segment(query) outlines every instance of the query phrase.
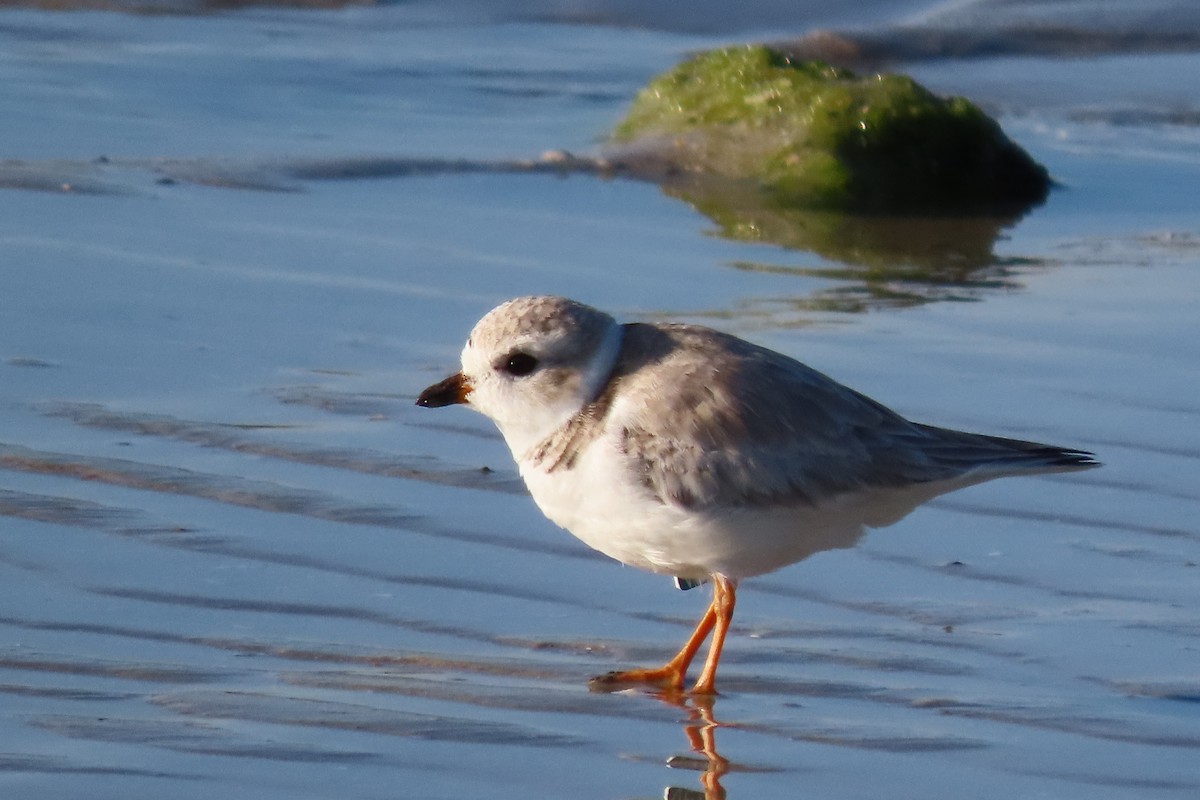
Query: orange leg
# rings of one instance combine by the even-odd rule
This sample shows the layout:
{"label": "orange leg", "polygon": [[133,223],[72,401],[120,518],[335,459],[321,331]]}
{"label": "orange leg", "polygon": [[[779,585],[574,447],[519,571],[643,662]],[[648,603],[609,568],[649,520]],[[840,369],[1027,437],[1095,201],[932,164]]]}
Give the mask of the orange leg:
{"label": "orange leg", "polygon": [[651,669],[635,669],[611,672],[593,679],[590,684],[601,689],[629,683],[637,683],[655,685],[665,689],[681,690],[683,686],[687,670],[699,649],[712,630],[716,628],[703,672],[692,691],[703,694],[714,694],[713,685],[717,663],[733,611],[735,582],[720,576],[713,576],[713,599],[708,608],[682,649],[662,667]]}
{"label": "orange leg", "polygon": [[710,611],[715,613],[715,625],[712,632],[712,638],[704,667],[692,690],[693,694],[711,695],[716,693],[714,687],[717,668],[727,633],[732,620],[736,601],[736,581],[717,575],[713,577],[714,587],[714,597]]}

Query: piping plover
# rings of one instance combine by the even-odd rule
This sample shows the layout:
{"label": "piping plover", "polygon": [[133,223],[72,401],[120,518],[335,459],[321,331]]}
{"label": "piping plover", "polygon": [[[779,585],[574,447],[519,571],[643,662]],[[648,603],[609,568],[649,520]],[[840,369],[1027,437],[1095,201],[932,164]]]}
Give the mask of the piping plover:
{"label": "piping plover", "polygon": [[683,649],[661,668],[613,672],[594,680],[602,685],[648,683],[681,690],[690,662],[711,631],[709,654],[692,692],[713,694],[715,673],[733,611],[737,581],[791,564],[821,550],[854,545],[865,529],[891,524],[936,495],[998,477],[1084,469],[1098,464],[1086,451],[951,430],[915,423],[789,357],[709,328],[680,324],[619,323],[602,311],[562,297],[521,297],[498,306],[475,324],[461,356],[462,370],[421,392],[416,404],[430,408],[464,403],[491,418],[500,430],[537,505],[547,517],[594,548],[626,564],[675,578],[682,588],[711,580],[713,600]]}

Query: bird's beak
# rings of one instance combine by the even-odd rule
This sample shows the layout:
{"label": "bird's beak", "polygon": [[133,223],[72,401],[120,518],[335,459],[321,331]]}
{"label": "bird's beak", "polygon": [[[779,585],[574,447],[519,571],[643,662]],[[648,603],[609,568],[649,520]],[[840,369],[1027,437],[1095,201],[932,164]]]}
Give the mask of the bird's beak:
{"label": "bird's beak", "polygon": [[463,404],[468,403],[468,398],[472,389],[470,382],[462,372],[458,372],[431,386],[421,392],[416,402],[418,406],[433,408],[442,407],[455,404]]}

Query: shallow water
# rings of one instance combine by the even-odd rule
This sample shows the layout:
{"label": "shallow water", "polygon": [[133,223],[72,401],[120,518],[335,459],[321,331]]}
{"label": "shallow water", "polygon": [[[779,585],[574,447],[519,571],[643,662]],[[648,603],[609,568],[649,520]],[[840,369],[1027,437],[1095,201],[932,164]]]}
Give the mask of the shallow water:
{"label": "shallow water", "polygon": [[[0,15],[0,181],[0,576],[0,792],[6,797],[652,797],[722,788],[731,797],[1194,797],[1200,787],[1200,569],[1197,303],[1200,299],[1196,55],[1189,50],[1065,59],[1014,53],[989,59],[905,61],[903,68],[940,91],[966,93],[1000,114],[1005,129],[1048,166],[1061,185],[1043,207],[987,236],[979,264],[917,271],[887,255],[859,259],[715,236],[713,222],[648,183],[486,168],[555,148],[587,153],[647,76],[722,35],[463,17],[431,20],[396,6],[335,11],[256,10],[197,17],[6,11]],[[435,413],[412,406],[417,391],[452,368],[469,325],[498,300],[532,291],[574,295],[626,317],[702,320],[792,354],[922,421],[1095,449],[1106,467],[1085,474],[994,482],[942,498],[863,542],[745,584],[713,705],[672,705],[645,693],[589,694],[588,676],[673,653],[707,598],[599,558],[544,520],[523,493],[505,448],[486,420],[461,409]],[[932,26],[944,10],[898,3],[879,19]],[[1071,3],[1060,20],[1083,27],[1111,4]],[[1021,4],[973,4],[995,28]],[[812,17],[774,36],[846,23]]]}

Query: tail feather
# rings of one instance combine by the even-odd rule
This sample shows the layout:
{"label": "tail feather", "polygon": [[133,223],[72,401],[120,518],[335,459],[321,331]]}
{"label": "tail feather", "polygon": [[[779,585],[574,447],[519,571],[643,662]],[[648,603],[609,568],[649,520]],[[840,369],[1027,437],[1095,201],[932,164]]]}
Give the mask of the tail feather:
{"label": "tail feather", "polygon": [[969,433],[920,424],[920,428],[933,440],[923,449],[927,457],[938,466],[965,476],[972,473],[994,477],[1011,474],[1068,471],[1081,470],[1100,466],[1093,453],[1088,451],[990,435]]}

